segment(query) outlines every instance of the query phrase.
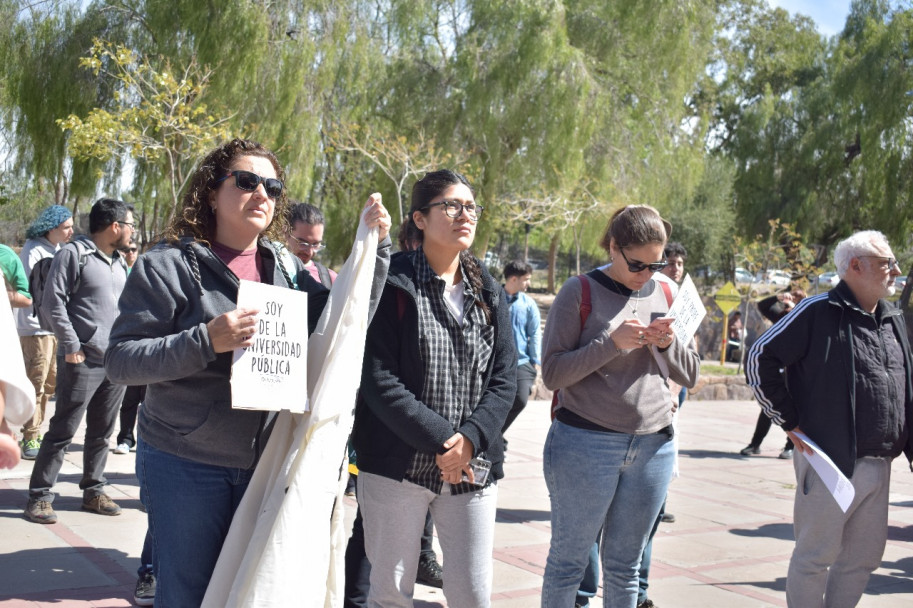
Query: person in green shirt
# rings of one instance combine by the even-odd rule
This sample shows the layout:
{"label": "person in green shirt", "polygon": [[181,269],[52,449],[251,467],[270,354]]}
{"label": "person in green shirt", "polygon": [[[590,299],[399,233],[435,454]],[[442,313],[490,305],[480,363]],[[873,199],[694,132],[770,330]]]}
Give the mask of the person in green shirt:
{"label": "person in green shirt", "polygon": [[28,278],[18,254],[10,247],[0,244],[0,271],[3,275],[10,304],[12,308],[23,308],[31,305],[32,301],[29,289]]}

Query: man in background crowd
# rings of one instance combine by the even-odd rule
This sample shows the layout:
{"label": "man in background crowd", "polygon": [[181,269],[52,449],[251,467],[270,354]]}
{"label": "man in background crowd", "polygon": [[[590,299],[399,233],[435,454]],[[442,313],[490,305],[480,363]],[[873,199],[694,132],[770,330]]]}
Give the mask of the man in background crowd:
{"label": "man in background crowd", "polygon": [[312,205],[305,203],[296,203],[291,205],[289,221],[290,231],[287,244],[289,251],[301,260],[312,277],[329,289],[336,277],[336,273],[314,259],[317,253],[326,247],[323,239],[325,224],[324,216],[319,209]]}
{"label": "man in background crowd", "polygon": [[132,208],[122,201],[104,198],[94,204],[89,214],[90,236],[80,236],[54,256],[43,295],[49,307],[48,316],[58,342],[58,376],[55,412],[38,453],[29,483],[29,498],[25,513],[29,520],[47,525],[58,520],[52,505],[54,495],[52,490],[63,462],[65,452],[85,415],[86,433],[83,449],[83,474],[79,485],[83,493],[82,509],[105,515],[120,515],[121,508],[103,492],[107,484],[104,474],[109,440],[114,428],[125,387],[111,383],[104,370],[104,356],[111,327],[118,314],[118,301],[127,277],[126,265],[117,251],[129,244],[134,232]]}
{"label": "man in background crowd", "polygon": [[518,357],[517,380],[517,392],[513,404],[504,424],[502,432],[506,432],[508,428],[527,404],[541,365],[541,323],[538,305],[525,293],[529,286],[533,268],[528,263],[518,260],[508,262],[504,269],[504,288],[510,308],[511,325],[516,344]]}
{"label": "man in background crowd", "polygon": [[[37,456],[42,440],[41,427],[45,418],[47,402],[55,391],[57,371],[56,357],[57,341],[52,331],[42,327],[34,308],[30,306],[16,310],[16,325],[27,374],[36,392],[36,406],[32,418],[22,427],[21,454],[23,459],[34,460]],[[68,242],[73,234],[73,221],[71,212],[63,206],[55,205],[44,209],[26,231],[27,239],[19,255],[26,276],[30,278],[33,269],[40,260],[53,257],[62,245]],[[31,294],[34,301],[38,299],[38,294]]]}

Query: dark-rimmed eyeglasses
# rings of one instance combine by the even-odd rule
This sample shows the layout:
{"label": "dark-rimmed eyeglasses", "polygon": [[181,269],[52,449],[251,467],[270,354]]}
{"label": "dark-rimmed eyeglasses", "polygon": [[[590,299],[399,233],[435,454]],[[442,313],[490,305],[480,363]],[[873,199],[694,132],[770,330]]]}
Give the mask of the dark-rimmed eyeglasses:
{"label": "dark-rimmed eyeglasses", "polygon": [[267,196],[275,200],[281,195],[283,188],[282,182],[276,178],[264,178],[250,171],[235,170],[222,177],[215,180],[213,184],[218,184],[233,176],[235,177],[235,186],[239,189],[250,192],[255,191],[260,184],[263,184]]}
{"label": "dark-rimmed eyeglasses", "polygon": [[637,261],[633,262],[629,261],[624,252],[623,248],[619,248],[623,258],[627,265],[629,271],[633,273],[639,273],[647,269],[648,269],[652,272],[658,272],[668,265],[667,259],[660,262],[649,263],[645,263]]}
{"label": "dark-rimmed eyeglasses", "polygon": [[139,250],[138,249],[137,247],[130,247],[125,250],[125,252],[130,253],[135,253]]}
{"label": "dark-rimmed eyeglasses", "polygon": [[[880,260],[882,265],[882,269],[886,270],[890,270],[897,266],[899,267],[898,263],[896,259],[884,256],[867,255],[863,255],[858,257],[867,258],[871,258]],[[888,264],[885,268],[884,264]]]}
{"label": "dark-rimmed eyeglasses", "polygon": [[132,231],[136,230],[135,226],[135,222],[116,221],[116,223],[124,226],[128,226]]}
{"label": "dark-rimmed eyeglasses", "polygon": [[309,249],[315,252],[319,251],[325,248],[325,244],[321,242],[315,243],[311,243],[293,236],[291,238],[295,240],[299,247],[303,249]]}
{"label": "dark-rimmed eyeglasses", "polygon": [[463,214],[464,210],[470,220],[475,221],[479,219],[485,207],[478,205],[473,202],[465,204],[456,200],[445,200],[435,203],[431,203],[421,210],[426,210],[436,206],[443,206],[447,216],[453,219],[457,219]]}

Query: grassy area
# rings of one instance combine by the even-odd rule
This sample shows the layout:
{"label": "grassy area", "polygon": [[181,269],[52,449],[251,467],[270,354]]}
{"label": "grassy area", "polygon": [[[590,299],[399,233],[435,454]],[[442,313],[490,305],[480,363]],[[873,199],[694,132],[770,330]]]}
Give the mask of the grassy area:
{"label": "grassy area", "polygon": [[740,373],[736,367],[722,366],[718,364],[706,363],[701,363],[701,373],[708,375],[740,375]]}

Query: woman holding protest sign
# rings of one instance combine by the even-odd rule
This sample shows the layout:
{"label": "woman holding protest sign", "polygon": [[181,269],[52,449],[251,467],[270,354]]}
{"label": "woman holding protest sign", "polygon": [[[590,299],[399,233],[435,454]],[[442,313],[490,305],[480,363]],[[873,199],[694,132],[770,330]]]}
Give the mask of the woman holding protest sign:
{"label": "woman holding protest sign", "polygon": [[488,607],[491,593],[493,539],[498,479],[502,476],[503,446],[501,430],[516,391],[516,356],[507,305],[499,285],[469,252],[482,211],[466,178],[448,169],[428,173],[413,186],[409,219],[422,245],[416,250],[394,254],[379,309],[368,331],[359,404],[356,410],[354,441],[358,457],[358,499],[364,522],[365,548],[372,567],[368,605],[390,607],[411,606],[419,553],[419,542],[430,507],[444,557],[443,590],[450,607]]}
{"label": "woman holding protest sign", "polygon": [[566,282],[550,308],[543,340],[543,380],[550,389],[560,389],[557,413],[545,443],[543,465],[551,502],[551,541],[542,590],[543,608],[573,606],[595,538],[603,529],[602,556],[605,606],[636,608],[638,591],[638,567],[646,542],[663,503],[672,474],[674,458],[672,415],[675,405],[667,379],[691,388],[697,380],[700,361],[693,344],[680,344],[672,331],[667,296],[652,275],[665,266],[664,247],[672,226],[647,205],[629,205],[614,214],[601,244],[613,263]]}
{"label": "woman holding protest sign", "polygon": [[[162,241],[138,260],[129,277],[106,356],[106,369],[113,382],[149,386],[140,417],[136,465],[155,546],[156,604],[165,606],[200,605],[235,511],[245,491],[274,422],[274,412],[232,409],[230,377],[233,350],[253,345],[258,310],[236,307],[240,278],[290,288],[294,276],[300,289],[308,292],[308,321],[312,332],[326,303],[328,290],[312,279],[297,259],[291,269],[283,266],[269,240],[280,241],[287,228],[288,202],[282,167],[274,154],[256,142],[236,139],[213,150],[202,160]],[[389,215],[376,194],[370,197],[361,218],[370,227],[380,228],[374,293],[379,293],[389,261]]]}

